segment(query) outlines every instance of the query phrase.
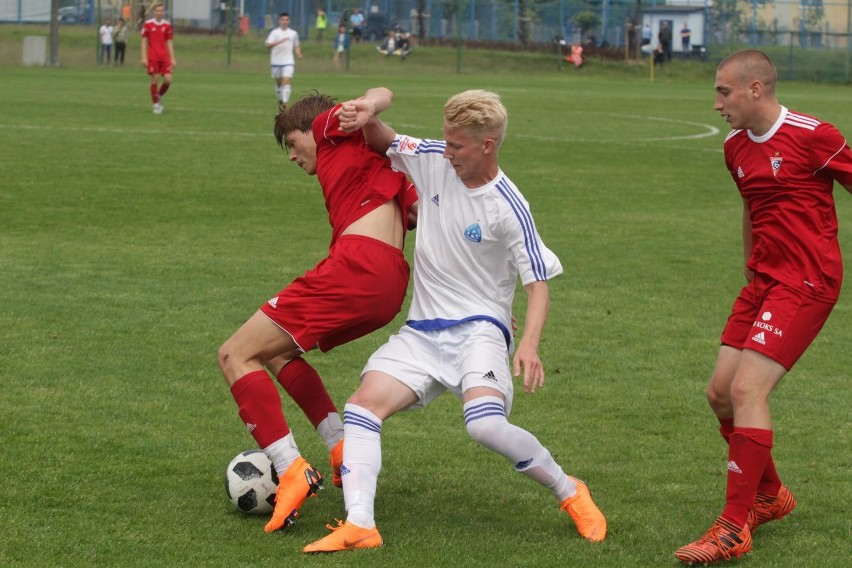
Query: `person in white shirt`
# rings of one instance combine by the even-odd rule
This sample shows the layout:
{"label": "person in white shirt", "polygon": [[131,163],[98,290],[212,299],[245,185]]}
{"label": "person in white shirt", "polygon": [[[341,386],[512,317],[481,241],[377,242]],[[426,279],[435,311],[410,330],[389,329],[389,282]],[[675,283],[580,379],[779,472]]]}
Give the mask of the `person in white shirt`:
{"label": "person in white shirt", "polygon": [[109,65],[111,61],[111,51],[113,43],[113,27],[110,19],[106,19],[99,29],[99,35],[101,46],[99,63]]}
{"label": "person in white shirt", "polygon": [[289,100],[291,92],[291,81],[294,74],[295,57],[302,60],[302,54],[299,41],[298,33],[289,27],[290,23],[290,15],[283,11],[279,16],[279,27],[272,30],[267,37],[265,44],[270,51],[271,73],[275,83],[276,96],[280,104],[286,104]]}
{"label": "person in white shirt", "polygon": [[[414,293],[406,324],[371,356],[362,373],[360,386],[345,405],[342,477],[347,520],[326,537],[303,548],[308,553],[379,547],[384,543],[375,525],[374,504],[381,463],[381,434],[384,421],[399,411],[425,406],[447,390],[462,400],[465,426],[469,435],[479,444],[507,458],[517,471],[550,489],[585,539],[599,542],[606,536],[606,520],[591,498],[586,483],[565,474],[549,452],[533,434],[508,422],[513,396],[512,376],[523,376],[524,392],[534,392],[544,384],[544,369],[537,350],[549,308],[548,280],[564,271],[557,256],[544,245],[536,229],[528,203],[498,165],[498,155],[509,117],[497,94],[476,90],[452,96],[444,107],[444,140],[421,139],[398,134],[376,117],[391,106],[392,94],[387,88],[370,89],[362,98],[343,103],[339,116],[342,130],[362,128],[368,144],[376,151],[387,154],[393,168],[408,175],[415,184],[420,204],[414,258]],[[524,332],[509,368],[509,357],[514,347],[511,312],[516,283],[519,276],[528,298]]]}

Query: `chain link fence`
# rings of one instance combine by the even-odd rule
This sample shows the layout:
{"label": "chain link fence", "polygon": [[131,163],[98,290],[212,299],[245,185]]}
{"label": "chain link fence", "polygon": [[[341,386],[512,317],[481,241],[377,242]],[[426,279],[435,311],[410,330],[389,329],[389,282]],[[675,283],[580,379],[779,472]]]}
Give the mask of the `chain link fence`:
{"label": "chain link fence", "polygon": [[[499,49],[552,50],[555,41],[584,45],[590,57],[636,58],[641,26],[667,19],[677,25],[686,9],[699,16],[701,40],[706,51],[702,58],[713,64],[736,49],[755,47],[769,52],[785,78],[849,83],[852,48],[852,0],[426,0],[163,0],[170,20],[180,31],[213,34],[263,35],[276,24],[279,12],[289,12],[292,26],[304,39],[315,38],[318,9],[326,11],[328,37],[335,33],[339,22],[349,26],[351,14],[358,8],[364,15],[363,39],[379,44],[391,29],[406,29],[422,44],[454,43]],[[63,24],[95,25],[104,19],[124,15],[136,27],[151,15],[152,0],[60,0],[60,18]],[[48,21],[50,0],[0,2],[0,21]]]}

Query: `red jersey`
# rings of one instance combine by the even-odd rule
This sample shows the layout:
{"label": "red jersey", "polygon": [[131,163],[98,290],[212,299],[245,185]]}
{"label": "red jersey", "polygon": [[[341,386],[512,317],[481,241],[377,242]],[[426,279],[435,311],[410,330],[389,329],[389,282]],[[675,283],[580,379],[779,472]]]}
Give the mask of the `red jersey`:
{"label": "red jersey", "polygon": [[146,21],[142,29],[142,37],[148,39],[148,62],[158,61],[169,62],[170,56],[166,42],[173,39],[173,32],[171,24],[165,20],[157,21],[153,18]]}
{"label": "red jersey", "polygon": [[841,254],[837,238],[838,227],[832,191],[835,180],[846,186],[852,186],[852,152],[842,134],[832,125],[782,107],[778,120],[766,134],[759,137],[747,130],[734,130],[727,137],[724,144],[725,161],[729,171],[748,207],[752,228],[752,251],[746,266],[752,271],[765,274],[815,299],[835,302],[839,295],[843,273]]}
{"label": "red jersey", "polygon": [[313,135],[317,145],[316,174],[322,188],[332,230],[332,245],[346,228],[355,221],[392,199],[397,199],[403,208],[403,228],[407,223],[407,204],[416,199],[416,193],[407,191],[411,185],[404,174],[392,170],[389,160],[370,149],[361,130],[349,133],[341,131],[339,119],[333,115],[340,108],[340,104],[314,118],[312,125]]}

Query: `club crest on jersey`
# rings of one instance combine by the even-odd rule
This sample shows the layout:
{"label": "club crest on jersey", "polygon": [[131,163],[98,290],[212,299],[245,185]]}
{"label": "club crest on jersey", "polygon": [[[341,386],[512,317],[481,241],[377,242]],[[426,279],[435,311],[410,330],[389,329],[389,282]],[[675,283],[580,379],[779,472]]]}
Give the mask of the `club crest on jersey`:
{"label": "club crest on jersey", "polygon": [[404,136],[399,139],[397,146],[397,151],[399,154],[410,155],[414,156],[419,145],[420,140],[407,137],[408,136]]}
{"label": "club crest on jersey", "polygon": [[481,242],[482,234],[480,225],[478,223],[474,223],[466,228],[464,231],[464,237],[473,242]]}
{"label": "club crest on jersey", "polygon": [[776,152],[774,156],[769,158],[773,173],[773,176],[777,176],[782,164],[783,158],[781,157],[779,152]]}

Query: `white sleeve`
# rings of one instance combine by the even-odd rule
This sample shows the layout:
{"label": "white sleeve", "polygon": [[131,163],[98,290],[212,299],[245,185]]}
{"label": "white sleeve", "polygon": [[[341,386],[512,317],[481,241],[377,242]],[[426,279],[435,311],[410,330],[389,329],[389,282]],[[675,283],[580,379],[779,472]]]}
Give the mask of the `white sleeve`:
{"label": "white sleeve", "polygon": [[418,187],[433,175],[435,167],[446,162],[443,157],[445,142],[436,140],[414,138],[406,135],[397,134],[387,152],[388,157],[394,170],[402,172],[410,176]]}

